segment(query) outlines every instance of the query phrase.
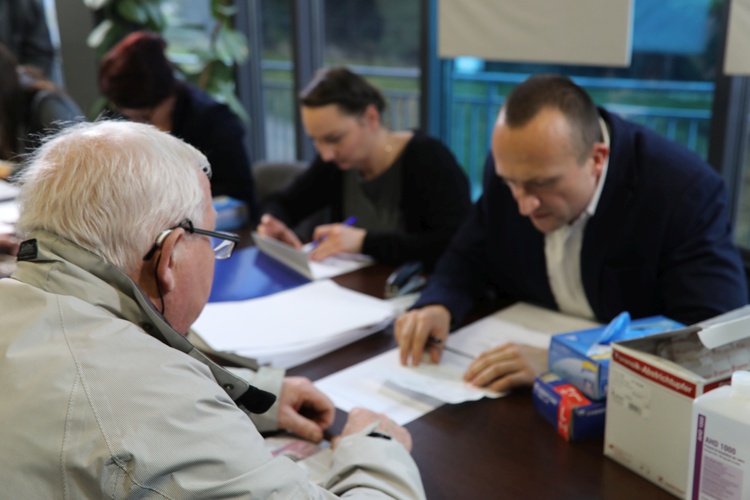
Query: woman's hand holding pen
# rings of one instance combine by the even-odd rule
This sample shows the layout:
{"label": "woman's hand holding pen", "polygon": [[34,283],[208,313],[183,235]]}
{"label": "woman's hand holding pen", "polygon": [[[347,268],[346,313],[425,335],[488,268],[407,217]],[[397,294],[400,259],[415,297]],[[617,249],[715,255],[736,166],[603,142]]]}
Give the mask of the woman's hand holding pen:
{"label": "woman's hand holding pen", "polygon": [[336,223],[317,226],[314,232],[314,239],[317,243],[309,255],[310,259],[318,261],[342,252],[353,253],[361,253],[365,236],[366,236],[366,230],[343,223]]}
{"label": "woman's hand holding pen", "polygon": [[430,305],[422,308],[406,312],[396,319],[394,333],[400,349],[400,357],[402,365],[408,365],[410,358],[412,366],[418,366],[425,351],[428,353],[433,363],[439,363],[450,328],[450,312],[442,305]]}
{"label": "woman's hand holding pen", "polygon": [[261,221],[257,228],[257,231],[260,235],[278,240],[291,245],[298,249],[302,247],[301,242],[294,232],[281,221],[269,214],[264,214],[261,219]]}

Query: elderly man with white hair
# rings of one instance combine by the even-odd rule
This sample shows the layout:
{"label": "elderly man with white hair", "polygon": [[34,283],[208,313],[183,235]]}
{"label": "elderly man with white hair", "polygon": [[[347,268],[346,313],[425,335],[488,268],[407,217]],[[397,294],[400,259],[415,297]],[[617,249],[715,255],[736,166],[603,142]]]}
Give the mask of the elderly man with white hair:
{"label": "elderly man with white hair", "polygon": [[[237,235],[214,231],[215,217],[209,185],[210,168],[204,156],[193,147],[146,124],[107,121],[72,126],[40,146],[23,173],[18,232],[25,238],[18,253],[18,267],[10,279],[0,279],[0,379],[3,385],[0,424],[5,428],[0,456],[0,483],[7,498],[239,498],[317,498],[347,497],[424,498],[418,469],[409,454],[411,439],[407,431],[384,416],[363,409],[351,411],[323,485],[312,484],[303,469],[285,457],[271,457],[258,431],[279,426],[317,441],[332,422],[335,408],[306,378],[283,378],[279,371],[260,369],[250,385],[208,360],[184,338],[208,299],[213,277],[214,259],[230,257]],[[270,416],[248,414],[269,410]]]}

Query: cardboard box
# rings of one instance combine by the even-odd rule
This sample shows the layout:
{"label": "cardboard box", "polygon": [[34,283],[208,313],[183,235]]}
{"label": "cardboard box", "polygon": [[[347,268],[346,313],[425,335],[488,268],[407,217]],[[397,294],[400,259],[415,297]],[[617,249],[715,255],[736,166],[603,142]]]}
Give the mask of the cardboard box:
{"label": "cardboard box", "polygon": [[750,305],[706,322],[679,330],[614,344],[610,368],[605,431],[605,454],[678,497],[684,497],[687,488],[691,417],[693,400],[700,395],[729,382],[733,371],[750,369]]}
{"label": "cardboard box", "polygon": [[[559,375],[579,389],[587,396],[595,400],[601,400],[606,398],[609,375],[609,367],[611,355],[611,345],[597,345],[598,341],[608,326],[604,326],[575,332],[554,335],[551,340],[549,351],[549,370]],[[625,334],[627,338],[634,338],[666,331],[683,328],[684,325],[663,316],[654,316],[630,321]]]}
{"label": "cardboard box", "polygon": [[573,441],[602,436],[604,432],[605,418],[605,404],[601,402],[593,402],[587,398],[576,388],[568,382],[563,380],[557,375],[553,373],[546,373],[536,378],[533,388],[533,403],[536,410],[544,416],[558,431],[567,441]]}

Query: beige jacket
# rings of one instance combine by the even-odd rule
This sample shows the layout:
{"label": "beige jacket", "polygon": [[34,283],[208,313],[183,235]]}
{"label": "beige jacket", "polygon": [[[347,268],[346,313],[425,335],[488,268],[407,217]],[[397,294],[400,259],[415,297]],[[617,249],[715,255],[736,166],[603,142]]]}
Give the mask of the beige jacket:
{"label": "beige jacket", "polygon": [[[39,232],[30,236],[38,241],[38,255],[30,260],[21,260],[12,278],[0,280],[0,384],[3,399],[0,409],[0,482],[3,498],[334,498],[334,494],[354,498],[424,498],[421,480],[412,458],[399,443],[358,434],[343,439],[334,453],[330,472],[322,487],[310,483],[302,469],[286,458],[270,456],[254,424],[233,400],[248,388],[245,383],[207,360],[161,318],[130,279],[97,256],[51,233]],[[262,369],[252,382],[267,387],[280,384],[279,373],[264,374]]]}

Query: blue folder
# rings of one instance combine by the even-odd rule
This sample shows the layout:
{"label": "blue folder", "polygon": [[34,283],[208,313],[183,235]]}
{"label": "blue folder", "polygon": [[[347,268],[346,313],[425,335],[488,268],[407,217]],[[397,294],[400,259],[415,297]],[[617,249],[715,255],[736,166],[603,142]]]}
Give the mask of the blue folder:
{"label": "blue folder", "polygon": [[215,264],[215,274],[211,294],[209,298],[209,302],[232,301],[243,300],[265,296],[302,285],[311,281],[259,251],[257,247],[249,247],[234,252],[231,258],[224,260],[217,260]]}

